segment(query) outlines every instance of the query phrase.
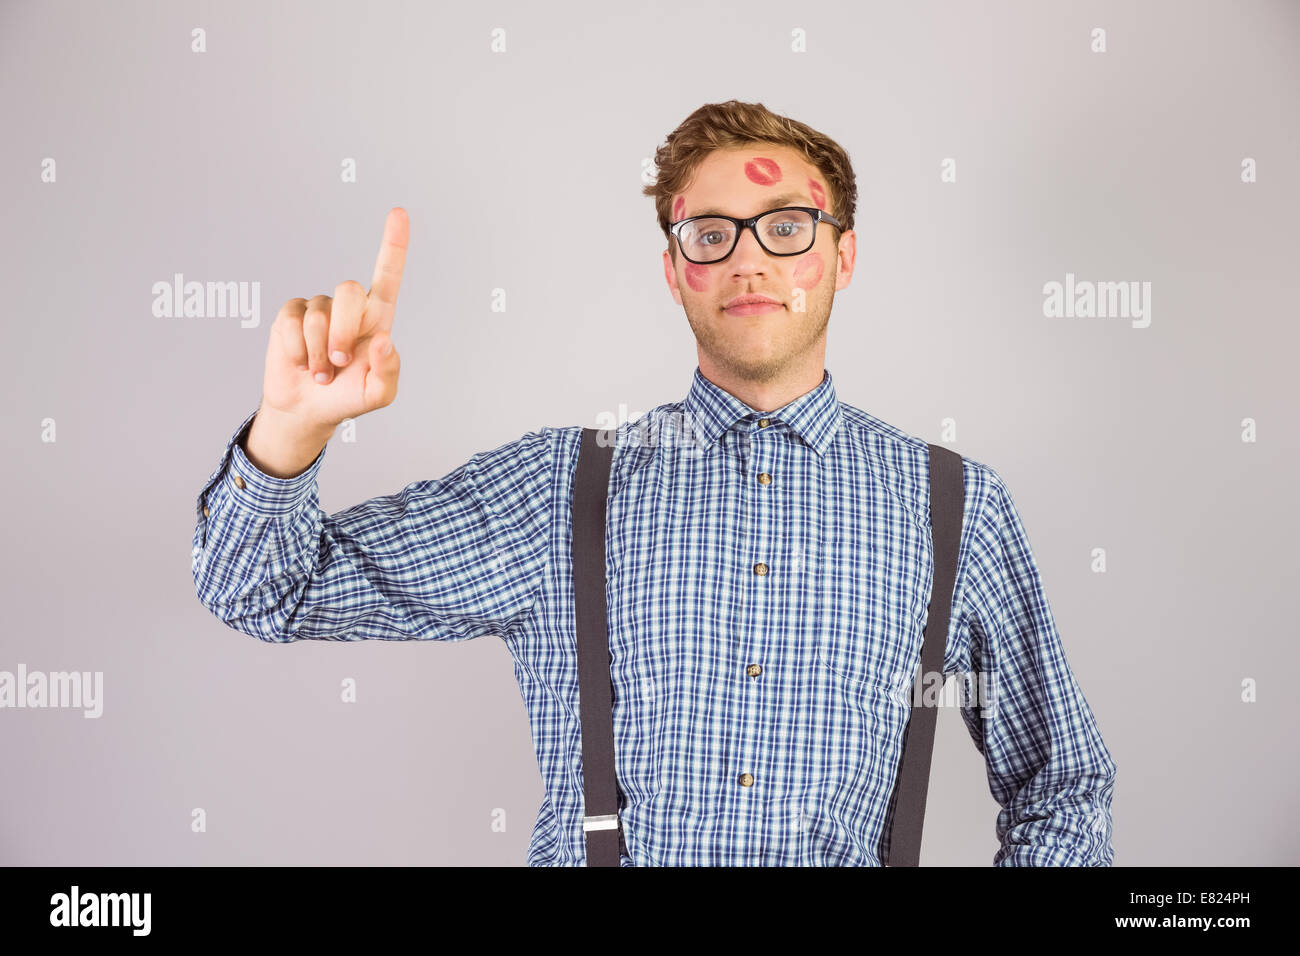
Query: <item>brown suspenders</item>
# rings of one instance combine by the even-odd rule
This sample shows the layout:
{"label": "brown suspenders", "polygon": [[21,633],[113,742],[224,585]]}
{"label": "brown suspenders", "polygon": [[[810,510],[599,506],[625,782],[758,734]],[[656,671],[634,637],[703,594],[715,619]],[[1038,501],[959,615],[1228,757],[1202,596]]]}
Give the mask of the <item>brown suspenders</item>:
{"label": "brown suspenders", "polygon": [[588,866],[620,866],[620,845],[625,849],[618,809],[612,718],[612,690],[607,628],[605,531],[607,492],[616,432],[584,427],[574,481],[572,509],[572,551],[580,700],[581,742],[585,814],[583,820]]}
{"label": "brown suspenders", "polygon": [[[961,455],[951,450],[931,443],[929,447],[933,570],[931,595],[917,679],[942,671],[957,565],[964,508],[964,484]],[[881,840],[880,857],[884,866],[918,866],[938,707],[921,706],[914,695],[889,814],[886,818],[885,833],[889,835],[887,851],[885,838]]]}
{"label": "brown suspenders", "polygon": [[[605,531],[607,495],[616,431],[584,428],[574,481],[572,507],[572,552],[579,677],[581,740],[585,812],[583,822],[588,866],[620,866],[620,851],[627,853],[618,810],[612,719],[612,692],[607,628]],[[964,487],[961,456],[950,449],[930,443],[930,505],[934,562],[930,604],[917,676],[941,672],[957,565],[964,506]],[[938,708],[924,707],[914,697],[894,790],[879,851],[885,866],[918,866],[919,855]]]}

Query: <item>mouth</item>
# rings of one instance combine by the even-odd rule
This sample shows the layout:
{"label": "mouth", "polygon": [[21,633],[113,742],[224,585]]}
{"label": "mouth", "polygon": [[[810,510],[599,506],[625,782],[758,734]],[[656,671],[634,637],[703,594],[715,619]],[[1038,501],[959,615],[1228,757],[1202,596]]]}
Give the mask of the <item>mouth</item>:
{"label": "mouth", "polygon": [[726,314],[732,316],[746,316],[757,315],[778,310],[785,308],[780,302],[765,296],[751,294],[739,296],[731,300],[723,309]]}

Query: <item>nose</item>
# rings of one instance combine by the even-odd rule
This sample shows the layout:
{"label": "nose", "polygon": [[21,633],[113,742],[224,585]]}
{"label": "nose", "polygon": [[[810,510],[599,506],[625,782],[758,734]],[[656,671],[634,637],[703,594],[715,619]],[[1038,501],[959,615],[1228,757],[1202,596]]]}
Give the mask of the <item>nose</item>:
{"label": "nose", "polygon": [[751,229],[743,229],[737,243],[728,260],[729,265],[734,273],[747,275],[763,271],[767,266],[768,255],[758,242],[756,237]]}

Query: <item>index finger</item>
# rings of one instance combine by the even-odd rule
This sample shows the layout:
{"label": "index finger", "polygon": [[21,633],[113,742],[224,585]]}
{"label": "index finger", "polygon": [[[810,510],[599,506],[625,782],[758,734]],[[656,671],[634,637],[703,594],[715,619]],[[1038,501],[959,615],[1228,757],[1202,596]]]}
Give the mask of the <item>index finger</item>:
{"label": "index finger", "polygon": [[406,210],[396,206],[388,213],[380,249],[376,262],[366,310],[367,325],[373,323],[386,330],[391,328],[391,322],[403,272],[409,238],[409,220]]}

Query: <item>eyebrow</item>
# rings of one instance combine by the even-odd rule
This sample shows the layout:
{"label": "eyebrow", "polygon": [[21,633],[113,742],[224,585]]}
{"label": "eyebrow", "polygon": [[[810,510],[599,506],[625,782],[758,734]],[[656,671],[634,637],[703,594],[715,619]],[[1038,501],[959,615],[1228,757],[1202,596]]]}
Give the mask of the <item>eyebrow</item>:
{"label": "eyebrow", "polygon": [[[785,193],[770,200],[770,204],[766,206],[763,212],[792,205],[812,205],[803,193]],[[724,216],[729,215],[716,209],[707,209],[682,218],[693,218],[697,216]],[[747,217],[735,217],[739,218],[749,218]]]}

